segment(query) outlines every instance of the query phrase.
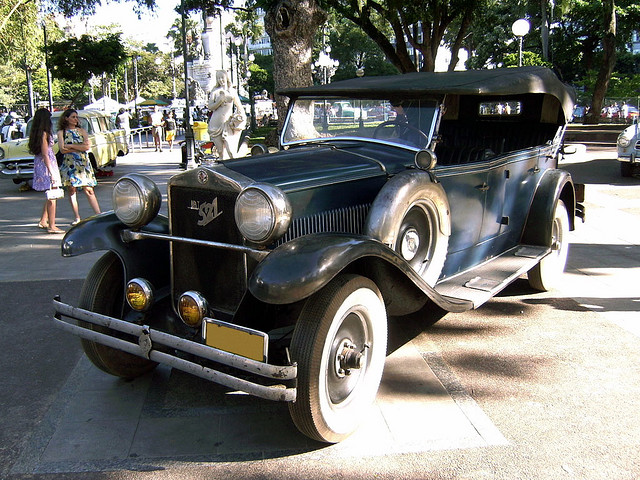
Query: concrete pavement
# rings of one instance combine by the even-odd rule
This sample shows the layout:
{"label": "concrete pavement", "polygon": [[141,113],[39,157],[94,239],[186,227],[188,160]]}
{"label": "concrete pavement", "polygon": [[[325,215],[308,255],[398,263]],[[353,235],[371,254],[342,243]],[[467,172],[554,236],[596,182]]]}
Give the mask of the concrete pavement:
{"label": "concrete pavement", "polygon": [[[588,223],[578,226],[570,253],[566,284],[558,291],[536,295],[519,282],[477,312],[429,318],[415,316],[392,325],[390,351],[380,392],[369,421],[344,443],[327,447],[310,442],[291,426],[286,406],[230,393],[214,384],[162,367],[135,382],[124,382],[99,372],[80,353],[76,340],[55,331],[46,318],[52,291],[59,291],[72,301],[94,259],[90,258],[63,259],[59,254],[60,235],[49,235],[36,228],[43,194],[19,191],[9,182],[0,182],[0,298],[10,302],[2,317],[0,350],[21,355],[23,360],[2,358],[3,366],[26,365],[46,369],[42,349],[52,350],[46,339],[54,339],[61,359],[51,358],[51,378],[48,392],[10,454],[0,456],[0,478],[23,478],[35,474],[104,475],[115,478],[321,478],[336,476],[344,478],[598,478],[633,478],[640,474],[637,456],[633,458],[633,433],[639,434],[638,414],[627,409],[640,389],[637,378],[623,376],[637,361],[640,261],[638,241],[640,181],[611,176],[612,152],[606,149],[568,158],[565,165],[580,182],[582,175],[588,182]],[[103,210],[109,209],[111,187],[119,176],[131,170],[147,174],[163,187],[169,177],[178,172],[179,152],[141,152],[121,158],[113,176],[101,179],[96,190]],[[24,318],[24,300],[11,292],[28,292],[40,317],[27,338],[39,338],[29,350],[12,346],[11,337]],[[1,407],[28,401],[35,389],[23,387],[25,374],[10,374]],[[59,206],[62,229],[71,221],[69,204],[64,201]],[[604,448],[615,443],[626,459],[618,461]],[[599,336],[604,340],[579,349],[572,345],[576,338],[588,342]],[[0,423],[0,433],[23,421],[19,414],[13,422]],[[84,215],[89,213],[85,198],[79,197]],[[625,352],[625,358],[614,358],[616,352]],[[28,377],[43,375],[35,370]]]}

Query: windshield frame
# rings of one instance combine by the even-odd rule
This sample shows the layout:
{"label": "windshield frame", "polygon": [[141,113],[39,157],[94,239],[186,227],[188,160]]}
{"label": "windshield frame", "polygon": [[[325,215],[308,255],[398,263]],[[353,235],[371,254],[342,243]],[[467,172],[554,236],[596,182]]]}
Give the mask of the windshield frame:
{"label": "windshield frame", "polygon": [[[326,96],[312,95],[292,98],[286,116],[280,138],[280,143],[284,147],[313,143],[331,143],[341,141],[362,141],[390,145],[415,151],[432,147],[434,136],[441,109],[442,99],[431,97],[425,98],[411,97],[395,98],[372,96],[364,98]],[[420,143],[410,143],[399,138],[377,138],[372,135],[376,126],[401,118],[398,112],[406,113],[403,117],[410,127],[418,128],[427,139],[420,138]],[[346,113],[338,115],[338,106],[342,106]],[[313,111],[313,121],[308,121]],[[344,132],[339,134],[341,126]]]}

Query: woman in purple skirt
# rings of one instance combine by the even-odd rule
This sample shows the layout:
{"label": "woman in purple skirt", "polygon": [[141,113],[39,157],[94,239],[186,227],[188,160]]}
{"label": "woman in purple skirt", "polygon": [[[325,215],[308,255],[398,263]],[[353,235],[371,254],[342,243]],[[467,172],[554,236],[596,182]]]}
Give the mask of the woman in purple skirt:
{"label": "woman in purple skirt", "polygon": [[54,139],[52,130],[51,115],[47,109],[41,108],[34,115],[29,141],[29,150],[34,156],[34,168],[33,189],[37,191],[46,191],[46,198],[44,208],[38,226],[53,234],[64,233],[64,231],[56,227],[56,199],[62,197],[63,193],[59,170],[53,150]]}

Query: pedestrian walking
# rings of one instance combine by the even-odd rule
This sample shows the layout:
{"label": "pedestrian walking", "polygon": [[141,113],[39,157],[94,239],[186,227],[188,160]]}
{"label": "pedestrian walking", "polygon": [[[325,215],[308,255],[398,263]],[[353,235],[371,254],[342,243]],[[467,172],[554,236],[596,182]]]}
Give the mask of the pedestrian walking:
{"label": "pedestrian walking", "polygon": [[158,107],[156,106],[150,118],[152,127],[152,132],[156,153],[158,150],[162,153],[162,136],[164,123],[163,116]]}
{"label": "pedestrian walking", "polygon": [[166,140],[169,146],[169,151],[171,152],[175,138],[176,130],[176,121],[174,115],[174,113],[171,109],[167,114],[164,120],[165,129],[166,135]]}
{"label": "pedestrian walking", "polygon": [[76,192],[78,188],[83,189],[90,205],[96,214],[100,213],[100,208],[93,188],[97,185],[96,177],[86,152],[90,149],[87,131],[80,126],[80,121],[76,110],[68,109],[59,118],[57,135],[60,152],[64,154],[60,170],[63,186],[68,188],[70,202],[75,218],[71,225],[79,223],[81,219],[79,212]]}
{"label": "pedestrian walking", "polygon": [[38,226],[52,234],[65,233],[56,226],[56,201],[64,195],[57,162],[52,148],[54,143],[51,120],[51,114],[45,107],[36,111],[33,120],[28,145],[29,150],[34,156],[34,166],[33,189],[37,191],[43,191],[47,194]]}

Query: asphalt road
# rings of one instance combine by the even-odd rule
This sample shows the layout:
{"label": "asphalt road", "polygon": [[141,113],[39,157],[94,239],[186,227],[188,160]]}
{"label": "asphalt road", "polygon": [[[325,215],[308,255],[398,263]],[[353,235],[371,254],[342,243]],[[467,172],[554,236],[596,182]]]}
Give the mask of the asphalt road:
{"label": "asphalt road", "polygon": [[[85,275],[99,254],[64,260],[59,253],[60,235],[49,235],[36,228],[44,197],[38,192],[19,192],[11,182],[0,181],[0,405],[0,478],[172,479],[203,478],[271,479],[381,478],[398,479],[640,479],[640,315],[640,178],[621,179],[614,149],[579,151],[563,164],[578,182],[587,183],[587,221],[572,234],[566,280],[558,290],[544,294],[533,292],[523,278],[475,312],[444,315],[428,311],[392,320],[390,350],[380,394],[370,419],[355,435],[339,445],[325,446],[308,441],[291,426],[286,406],[232,394],[207,382],[164,368],[133,382],[123,382],[100,373],[84,358],[77,339],[55,329],[51,322],[51,299],[55,293],[74,303]],[[113,177],[101,178],[96,191],[103,210],[111,209],[110,193],[115,179],[130,171],[145,173],[162,185],[177,171],[179,152],[156,154],[147,150],[122,158]],[[67,200],[59,202],[59,225],[65,229],[73,218]],[[80,198],[81,214],[90,215],[86,199]]]}

